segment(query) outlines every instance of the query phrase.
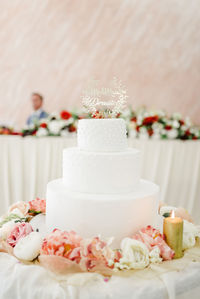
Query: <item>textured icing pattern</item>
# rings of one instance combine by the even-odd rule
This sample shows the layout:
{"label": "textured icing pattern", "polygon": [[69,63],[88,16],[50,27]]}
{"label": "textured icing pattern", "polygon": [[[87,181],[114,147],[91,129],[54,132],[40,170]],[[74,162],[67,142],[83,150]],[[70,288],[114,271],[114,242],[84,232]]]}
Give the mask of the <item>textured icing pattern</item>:
{"label": "textured icing pattern", "polygon": [[122,238],[126,237],[130,237],[138,230],[148,225],[155,226],[158,206],[158,186],[150,182],[145,181],[141,181],[134,193],[112,195],[107,194],[103,195],[95,194],[83,194],[69,191],[60,179],[50,182],[47,187],[47,214],[46,216],[47,226],[50,231],[56,227],[62,230],[74,230],[83,237],[87,238],[96,236],[100,234],[104,238],[114,237],[114,246],[118,247]]}
{"label": "textured icing pattern", "polygon": [[127,145],[126,126],[124,119],[84,119],[79,121],[78,128],[78,147],[83,150],[94,151],[103,151],[101,152],[112,151],[114,152],[119,151],[123,151],[127,149]]}
{"label": "textured icing pattern", "polygon": [[140,176],[140,151],[133,149],[127,149],[126,151],[120,152],[108,153],[83,151],[77,148],[70,148],[63,151],[63,180],[67,188],[72,191],[90,193],[125,193],[132,192],[139,182]]}

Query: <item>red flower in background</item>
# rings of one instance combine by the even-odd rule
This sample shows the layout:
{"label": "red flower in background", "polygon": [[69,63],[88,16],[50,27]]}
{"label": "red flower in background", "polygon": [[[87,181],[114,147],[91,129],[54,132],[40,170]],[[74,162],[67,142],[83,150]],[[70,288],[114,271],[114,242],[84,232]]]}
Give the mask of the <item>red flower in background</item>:
{"label": "red flower in background", "polygon": [[72,132],[70,133],[75,132],[76,132],[76,127],[74,125],[70,125],[69,128],[69,132]]}
{"label": "red flower in background", "polygon": [[182,120],[179,120],[179,122],[181,126],[185,124],[186,123]]}
{"label": "red flower in background", "polygon": [[165,126],[165,130],[171,130],[173,128],[171,127],[173,126],[167,125]]}
{"label": "red flower in background", "polygon": [[47,124],[45,123],[41,123],[40,126],[42,128],[47,128]]}
{"label": "red flower in background", "polygon": [[62,119],[67,120],[72,116],[71,113],[65,110],[63,110],[62,112],[61,110],[60,116]]}
{"label": "red flower in background", "polygon": [[137,120],[137,118],[135,116],[131,118],[131,121],[136,122]]}
{"label": "red flower in background", "polygon": [[154,116],[152,116],[144,118],[143,123],[143,125],[150,125],[157,121],[158,121],[159,117],[156,115]]}
{"label": "red flower in background", "polygon": [[148,131],[149,136],[152,136],[153,134],[153,129],[151,128],[149,128]]}

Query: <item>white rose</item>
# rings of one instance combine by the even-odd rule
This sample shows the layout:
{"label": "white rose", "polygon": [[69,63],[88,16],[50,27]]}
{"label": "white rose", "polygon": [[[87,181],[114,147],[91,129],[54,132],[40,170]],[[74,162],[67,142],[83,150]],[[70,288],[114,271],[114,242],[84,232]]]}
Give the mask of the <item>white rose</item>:
{"label": "white rose", "polygon": [[160,256],[160,251],[159,247],[155,246],[151,252],[149,254],[149,258],[151,263],[159,263],[163,260],[162,259]]}
{"label": "white rose", "polygon": [[65,130],[61,130],[60,135],[63,137],[68,137],[70,134],[68,130],[66,128]]}
{"label": "white rose", "polygon": [[178,130],[176,129],[172,129],[168,131],[167,130],[167,135],[169,139],[176,139],[178,135]]}
{"label": "white rose", "polygon": [[180,127],[180,123],[176,120],[173,120],[172,124],[173,128],[177,128],[176,129]]}
{"label": "white rose", "polygon": [[187,249],[192,247],[195,246],[196,241],[196,237],[200,237],[200,232],[196,226],[192,223],[187,221],[188,220],[184,220],[183,233],[183,249]]}
{"label": "white rose", "polygon": [[14,248],[13,252],[15,256],[19,259],[26,261],[31,261],[33,260],[39,255],[43,240],[43,238],[41,234],[37,232],[31,232],[31,233],[26,236],[27,237],[22,238],[19,240]]}
{"label": "white rose", "polygon": [[115,268],[116,267],[120,269],[143,269],[149,265],[149,251],[145,244],[139,241],[129,238],[124,238],[121,243],[122,257],[119,262],[115,264]]}
{"label": "white rose", "polygon": [[38,137],[41,137],[48,136],[48,130],[45,128],[40,127],[36,133],[37,138]]}
{"label": "white rose", "polygon": [[3,225],[0,229],[0,239],[5,240],[7,239],[10,234],[12,230],[16,224],[14,221],[15,220],[12,220],[8,222]]}
{"label": "white rose", "polygon": [[63,123],[57,120],[52,120],[51,122],[50,120],[48,127],[50,132],[55,135],[58,135],[62,127]]}

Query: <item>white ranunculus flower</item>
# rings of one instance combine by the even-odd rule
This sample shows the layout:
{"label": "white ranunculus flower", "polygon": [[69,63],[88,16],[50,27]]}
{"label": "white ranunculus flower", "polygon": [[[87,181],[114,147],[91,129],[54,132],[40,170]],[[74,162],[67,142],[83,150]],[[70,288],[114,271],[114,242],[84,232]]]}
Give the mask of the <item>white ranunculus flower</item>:
{"label": "white ranunculus flower", "polygon": [[159,247],[155,246],[151,252],[150,251],[149,256],[150,262],[156,264],[154,263],[158,263],[162,262],[162,258],[160,256],[160,251]]}
{"label": "white ranunculus flower", "polygon": [[129,238],[124,238],[121,243],[122,257],[119,262],[115,264],[115,268],[116,267],[120,269],[143,269],[149,265],[149,251],[145,244],[139,241]]}
{"label": "white ranunculus flower", "polygon": [[176,139],[178,135],[178,133],[177,129],[172,129],[168,131],[167,130],[167,135],[169,139]]}
{"label": "white ranunculus flower", "polygon": [[0,239],[5,240],[7,239],[10,234],[12,230],[16,224],[14,221],[15,220],[12,220],[8,222],[3,225],[0,229]]}
{"label": "white ranunculus flower", "polygon": [[64,137],[68,137],[70,135],[70,131],[69,133],[68,129],[64,129],[66,130],[61,130],[60,133],[61,136]]}
{"label": "white ranunculus flower", "polygon": [[176,120],[173,120],[172,124],[173,128],[177,129],[178,128],[180,127],[180,123]]}
{"label": "white ranunculus flower", "polygon": [[48,130],[45,128],[40,127],[36,133],[37,138],[38,137],[41,137],[48,136]]}
{"label": "white ranunculus flower", "polygon": [[196,241],[196,237],[200,237],[200,232],[198,228],[193,223],[186,221],[188,220],[182,220],[184,221],[183,232],[183,249],[187,249],[192,247],[195,246]]}
{"label": "white ranunculus flower", "polygon": [[14,248],[13,252],[15,256],[19,259],[26,261],[31,261],[35,259],[39,254],[42,244],[43,240],[43,236],[40,233],[36,232],[31,232],[31,233],[24,237],[19,240]]}
{"label": "white ranunculus flower", "polygon": [[48,126],[50,133],[54,135],[58,135],[59,134],[63,124],[62,121],[58,120],[53,120],[49,122]]}

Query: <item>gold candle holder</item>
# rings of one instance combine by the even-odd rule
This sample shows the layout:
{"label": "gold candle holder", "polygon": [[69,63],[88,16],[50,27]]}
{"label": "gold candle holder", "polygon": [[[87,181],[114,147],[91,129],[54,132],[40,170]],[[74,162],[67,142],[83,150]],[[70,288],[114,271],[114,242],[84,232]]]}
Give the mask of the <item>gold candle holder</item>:
{"label": "gold candle holder", "polygon": [[172,213],[171,217],[168,217],[164,219],[163,230],[164,236],[165,234],[166,242],[170,248],[174,250],[175,254],[174,258],[181,258],[183,255],[182,243],[183,241],[183,220],[179,217],[175,217],[174,211],[172,211]]}

